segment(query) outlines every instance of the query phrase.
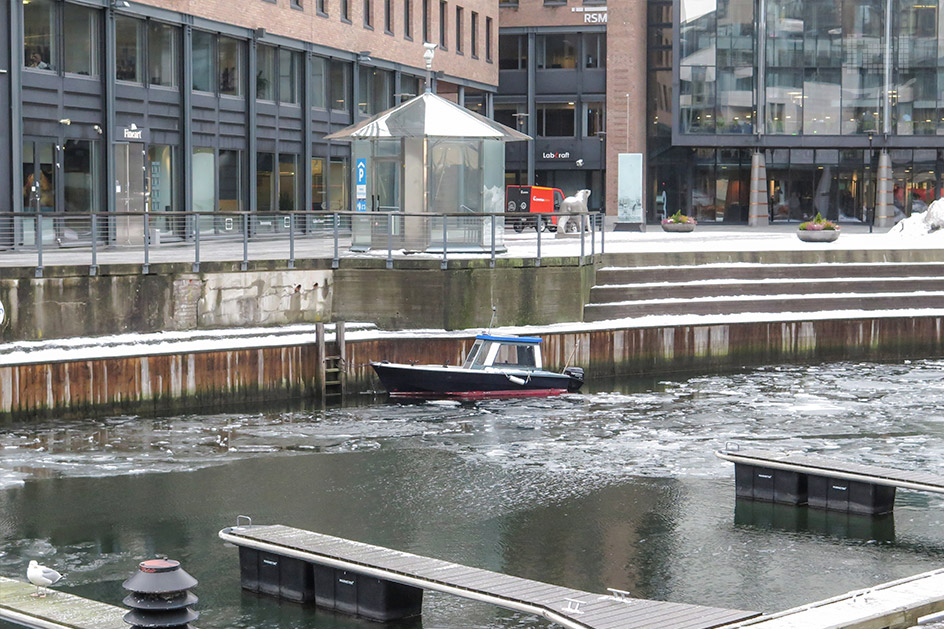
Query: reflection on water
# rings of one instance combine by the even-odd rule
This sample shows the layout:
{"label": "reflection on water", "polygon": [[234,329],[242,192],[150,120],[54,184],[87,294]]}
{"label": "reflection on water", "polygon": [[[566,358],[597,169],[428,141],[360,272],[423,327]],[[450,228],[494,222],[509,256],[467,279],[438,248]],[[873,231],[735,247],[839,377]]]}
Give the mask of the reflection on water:
{"label": "reflection on water", "polygon": [[[944,566],[943,497],[899,490],[895,514],[875,519],[779,505],[734,501],[733,466],[712,456],[724,443],[814,452],[852,461],[944,474],[942,362],[924,361],[901,365],[841,364],[771,368],[625,387],[591,382],[590,393],[543,400],[408,405],[381,403],[324,411],[226,413],[159,418],[117,417],[102,421],[54,421],[0,426],[0,574],[23,577],[28,559],[37,558],[68,574],[64,589],[120,605],[121,583],[142,559],[165,554],[177,559],[197,578],[203,629],[233,627],[350,628],[376,625],[240,592],[235,550],[223,547],[215,533],[245,513],[259,523],[278,522],[590,591],[619,588],[643,597],[744,609],[774,611]],[[402,627],[484,628],[547,626],[534,618],[443,595],[427,594],[423,618]]]}

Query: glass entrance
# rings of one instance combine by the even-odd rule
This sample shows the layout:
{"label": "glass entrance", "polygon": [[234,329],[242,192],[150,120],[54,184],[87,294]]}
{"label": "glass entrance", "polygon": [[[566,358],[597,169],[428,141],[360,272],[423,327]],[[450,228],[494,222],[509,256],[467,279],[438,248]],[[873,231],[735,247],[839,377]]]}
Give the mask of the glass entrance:
{"label": "glass entrance", "polygon": [[[117,216],[113,219],[114,233],[114,244],[123,245],[143,245],[144,221],[140,214],[146,211],[146,152],[144,143],[115,144],[115,164],[116,180],[115,184]],[[140,213],[137,216],[121,213]]]}
{"label": "glass entrance", "polygon": [[43,245],[52,244],[56,242],[55,221],[52,215],[56,210],[57,160],[57,147],[54,142],[39,140],[25,140],[23,147],[23,193],[23,212],[34,213],[38,212],[44,215],[39,221],[32,217],[22,217],[17,221],[15,239],[18,244],[25,246],[36,246],[37,226],[41,232]]}

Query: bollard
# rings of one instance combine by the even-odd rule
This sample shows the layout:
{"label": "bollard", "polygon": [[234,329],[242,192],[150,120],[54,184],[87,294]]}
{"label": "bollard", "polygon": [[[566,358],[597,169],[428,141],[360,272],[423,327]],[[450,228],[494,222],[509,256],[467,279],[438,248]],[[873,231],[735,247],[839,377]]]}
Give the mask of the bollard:
{"label": "bollard", "polygon": [[133,608],[122,619],[134,629],[157,628],[168,628],[191,629],[189,623],[199,618],[199,613],[188,608],[199,600],[189,590],[197,585],[198,581],[182,569],[178,561],[165,559],[154,559],[144,561],[139,564],[139,571],[123,583],[122,587],[132,593],[123,599],[123,605]]}

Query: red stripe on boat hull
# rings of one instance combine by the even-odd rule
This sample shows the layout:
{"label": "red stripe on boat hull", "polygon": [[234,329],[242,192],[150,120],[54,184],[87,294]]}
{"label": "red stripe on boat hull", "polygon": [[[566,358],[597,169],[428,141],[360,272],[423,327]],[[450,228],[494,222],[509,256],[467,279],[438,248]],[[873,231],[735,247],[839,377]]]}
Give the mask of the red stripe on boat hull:
{"label": "red stripe on boat hull", "polygon": [[547,397],[566,393],[568,389],[516,389],[514,390],[492,391],[468,391],[446,392],[389,392],[390,397],[418,399],[466,399],[470,400],[499,398]]}

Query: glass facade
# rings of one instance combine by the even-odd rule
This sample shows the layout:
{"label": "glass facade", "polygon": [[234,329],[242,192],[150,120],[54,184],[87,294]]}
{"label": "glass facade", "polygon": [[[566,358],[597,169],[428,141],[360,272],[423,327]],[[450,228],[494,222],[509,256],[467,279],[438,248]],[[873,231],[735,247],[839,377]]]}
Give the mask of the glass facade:
{"label": "glass facade", "polygon": [[[649,219],[654,220],[680,209],[701,220],[737,221],[744,216],[751,152],[761,151],[766,161],[770,220],[804,220],[818,212],[834,220],[872,221],[879,151],[887,151],[892,162],[896,213],[901,216],[923,209],[942,193],[941,151],[929,137],[944,135],[944,6],[933,0],[679,0],[678,47],[672,47],[672,3],[668,0],[649,0],[649,54],[648,87]],[[677,96],[673,95],[670,57],[675,59],[679,79]],[[672,142],[672,123],[678,134]]]}

